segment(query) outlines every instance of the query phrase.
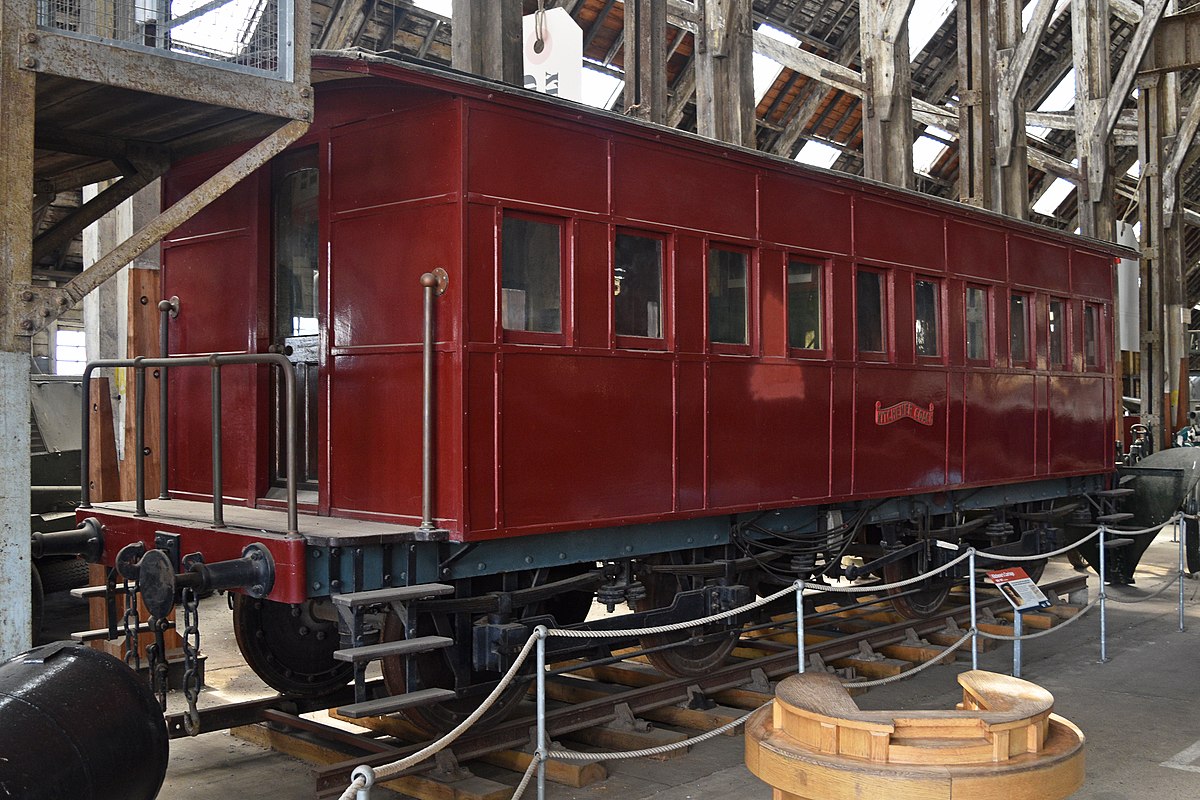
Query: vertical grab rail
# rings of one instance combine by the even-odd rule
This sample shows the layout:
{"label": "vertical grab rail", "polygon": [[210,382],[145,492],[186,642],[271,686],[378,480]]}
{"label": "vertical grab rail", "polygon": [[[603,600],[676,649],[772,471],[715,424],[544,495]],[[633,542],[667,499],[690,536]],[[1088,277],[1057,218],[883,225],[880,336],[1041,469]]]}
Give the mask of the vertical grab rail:
{"label": "vertical grab rail", "polygon": [[145,443],[144,439],[146,371],[141,358],[134,358],[136,404],[135,411],[135,450],[136,516],[146,516],[145,497]]}
{"label": "vertical grab rail", "polygon": [[420,528],[423,532],[436,530],[433,513],[433,495],[434,487],[433,464],[434,453],[433,430],[433,389],[435,322],[434,315],[434,299],[445,292],[448,282],[448,276],[444,269],[439,268],[421,275],[420,283],[423,288],[424,320],[423,347],[422,410],[422,517]]}
{"label": "vertical grab rail", "polygon": [[[222,390],[220,366],[217,355],[212,355],[210,359],[211,365],[211,417],[213,506],[213,527],[224,527],[223,512],[223,474],[222,469],[223,453],[221,428],[222,424]],[[290,481],[293,464],[289,464],[288,476]]]}
{"label": "vertical grab rail", "polygon": [[[169,500],[168,485],[168,442],[169,430],[168,375],[166,367],[161,367],[160,371],[159,400],[159,450],[160,490],[158,499]],[[169,339],[168,320],[178,316],[180,305],[178,296],[173,296],[168,300],[162,300],[157,304],[160,315],[159,335],[160,341],[160,350],[159,357],[164,359],[169,357]]]}
{"label": "vertical grab rail", "polygon": [[287,474],[287,536],[298,536],[298,491],[295,466],[297,461],[296,422],[296,390],[295,375],[287,358],[280,354],[213,354],[205,356],[183,356],[158,358],[108,359],[88,362],[82,375],[81,458],[80,508],[91,508],[89,476],[90,454],[90,378],[94,370],[104,368],[134,368],[139,389],[136,410],[135,438],[138,450],[136,465],[137,485],[137,516],[145,516],[144,467],[144,388],[145,368],[165,369],[179,367],[209,367],[213,373],[214,423],[213,443],[214,473],[214,525],[223,526],[221,507],[222,502],[220,466],[221,453],[219,368],[228,365],[264,365],[278,367],[284,383],[286,408],[285,426],[286,446],[289,467]]}

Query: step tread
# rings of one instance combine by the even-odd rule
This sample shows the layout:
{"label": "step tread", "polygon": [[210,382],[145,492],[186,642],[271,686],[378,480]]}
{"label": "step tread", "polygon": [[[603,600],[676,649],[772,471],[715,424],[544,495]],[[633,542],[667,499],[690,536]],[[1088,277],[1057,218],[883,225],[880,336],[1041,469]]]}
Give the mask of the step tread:
{"label": "step tread", "polygon": [[354,719],[371,716],[379,716],[410,707],[454,699],[457,694],[452,690],[436,688],[431,688],[394,696],[342,706],[338,710],[338,715]]}
{"label": "step tread", "polygon": [[[106,593],[106,586],[89,586],[75,588],[70,590],[70,594],[75,598],[86,599],[96,597],[104,597]],[[117,595],[126,593],[123,585],[117,585],[114,590]]]}
{"label": "step tread", "polygon": [[[109,639],[109,628],[100,628],[91,630],[72,632],[71,635],[72,640],[82,643],[93,641],[103,640],[114,641]],[[148,622],[141,622],[137,627],[135,633],[148,633],[153,631]],[[123,626],[118,626],[117,631],[118,635],[117,640],[123,638],[124,634],[124,630]],[[168,622],[167,629],[173,629],[175,626],[173,622]]]}
{"label": "step tread", "polygon": [[438,636],[426,636],[409,639],[404,639],[338,650],[333,653],[336,660],[354,663],[369,661],[388,656],[417,654],[444,648],[453,644],[453,638]]}
{"label": "step tread", "polygon": [[1114,523],[1123,522],[1134,518],[1134,514],[1127,512],[1120,512],[1103,515],[1097,517],[1097,521],[1103,523]]}
{"label": "step tread", "polygon": [[1104,549],[1113,549],[1123,547],[1133,543],[1133,539],[1125,537],[1118,537],[1120,538],[1106,539],[1104,545]]}
{"label": "step tread", "polygon": [[1094,496],[1108,498],[1117,498],[1130,496],[1135,494],[1135,490],[1127,487],[1118,488],[1103,490],[1094,493]]}
{"label": "step tread", "polygon": [[394,602],[402,602],[452,594],[455,590],[452,586],[434,583],[356,592],[332,595],[331,599],[335,604],[352,608]]}

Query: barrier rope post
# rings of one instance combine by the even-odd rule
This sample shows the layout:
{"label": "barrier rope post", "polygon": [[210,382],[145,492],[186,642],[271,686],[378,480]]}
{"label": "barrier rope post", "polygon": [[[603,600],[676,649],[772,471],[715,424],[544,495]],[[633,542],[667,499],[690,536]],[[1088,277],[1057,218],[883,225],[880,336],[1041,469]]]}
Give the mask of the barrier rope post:
{"label": "barrier rope post", "polygon": [[1013,654],[1013,666],[1012,677],[1021,677],[1022,651],[1021,652],[1022,643],[1021,639],[1023,631],[1023,614],[1018,610],[1014,608],[1014,631]]}
{"label": "barrier rope post", "polygon": [[798,674],[804,674],[806,665],[804,619],[803,598],[803,592],[805,584],[804,580],[797,580],[794,584],[796,596],[797,653],[798,661]]}
{"label": "barrier rope post", "polygon": [[362,784],[357,790],[355,800],[370,800],[371,788],[375,781],[375,774],[373,769],[368,765],[360,765],[353,770],[352,775],[352,779],[357,781],[361,778]]}
{"label": "barrier rope post", "polygon": [[1099,592],[1100,626],[1100,663],[1108,662],[1106,643],[1107,626],[1106,621],[1106,552],[1105,543],[1106,525],[1102,524],[1099,527],[1099,571],[1100,575]]}
{"label": "barrier rope post", "polygon": [[538,625],[533,632],[537,640],[536,647],[536,700],[537,718],[536,735],[537,739],[535,757],[538,762],[537,771],[537,796],[539,800],[545,800],[545,761],[547,756],[546,727],[545,717],[546,711],[546,642],[548,630],[544,625]]}
{"label": "barrier rope post", "polygon": [[978,639],[977,616],[977,599],[975,579],[976,571],[976,550],[973,546],[968,549],[968,578],[970,614],[971,655],[973,671],[978,669]]}
{"label": "barrier rope post", "polygon": [[1187,517],[1180,514],[1176,526],[1176,532],[1179,543],[1178,566],[1179,593],[1178,610],[1178,625],[1181,632],[1185,631],[1185,588],[1184,584],[1185,576],[1185,546]]}

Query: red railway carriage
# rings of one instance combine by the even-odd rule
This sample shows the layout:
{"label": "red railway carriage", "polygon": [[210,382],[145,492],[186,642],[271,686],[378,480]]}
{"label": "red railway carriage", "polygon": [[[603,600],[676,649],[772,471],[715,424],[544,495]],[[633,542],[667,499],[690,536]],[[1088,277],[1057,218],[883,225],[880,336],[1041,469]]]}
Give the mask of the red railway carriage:
{"label": "red railway carriage", "polygon": [[[328,597],[336,597],[345,643],[361,646],[370,639],[369,611],[389,607],[383,641],[453,629],[451,652],[394,663],[389,688],[398,693],[429,685],[446,657],[453,674],[447,720],[502,658],[505,627],[546,617],[579,625],[593,593],[609,604],[628,600],[648,620],[678,598],[676,612],[735,603],[761,585],[842,570],[843,556],[857,552],[885,576],[912,572],[945,557],[932,541],[1046,544],[1075,497],[1102,489],[1112,468],[1114,435],[1113,256],[1109,246],[496,85],[377,57],[326,53],[315,58],[316,118],[307,137],[178,229],[162,246],[163,297],[179,297],[179,315],[171,321],[169,495],[140,516],[131,506],[109,504],[80,511],[103,522],[106,562],[131,543],[152,551],[160,534],[178,537],[173,550],[228,560],[250,541],[265,545],[275,576],[234,609],[240,640],[292,613],[306,628],[333,620]],[[285,638],[246,655],[270,684],[287,691],[322,690],[347,679],[355,656]],[[288,458],[283,382],[261,366],[231,366],[221,379],[219,462],[225,526],[207,521],[214,494],[210,370],[182,368],[211,354],[283,354],[295,379],[297,457]],[[728,631],[715,630],[679,655],[657,652],[654,660],[676,673],[708,668],[729,650]],[[437,270],[439,296],[433,297],[431,446],[423,449],[424,274]],[[244,149],[236,147],[175,168],[164,181],[167,202],[183,195]],[[917,614],[941,601],[944,586],[897,597],[900,608]],[[288,476],[299,496],[299,532],[285,518]],[[479,597],[505,596],[499,615]]]}

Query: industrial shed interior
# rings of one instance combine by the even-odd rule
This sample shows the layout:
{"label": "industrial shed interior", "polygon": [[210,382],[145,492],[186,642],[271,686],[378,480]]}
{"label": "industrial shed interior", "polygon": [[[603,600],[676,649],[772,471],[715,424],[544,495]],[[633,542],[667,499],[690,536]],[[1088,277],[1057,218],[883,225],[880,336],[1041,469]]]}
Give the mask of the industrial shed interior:
{"label": "industrial shed interior", "polygon": [[0,9],[0,417],[0,788],[18,798],[634,798],[1191,798],[1200,761],[1200,726],[1191,710],[1200,542],[1200,324],[1200,11],[1180,0],[541,0],[9,0]]}

